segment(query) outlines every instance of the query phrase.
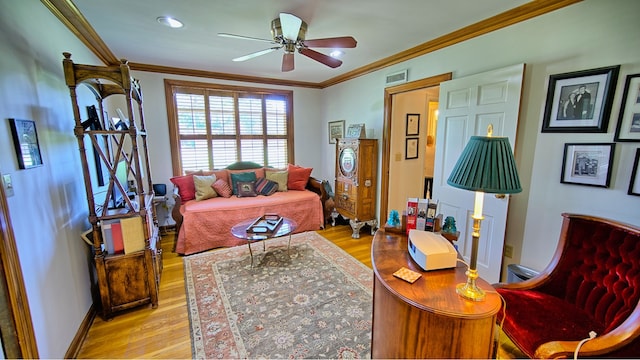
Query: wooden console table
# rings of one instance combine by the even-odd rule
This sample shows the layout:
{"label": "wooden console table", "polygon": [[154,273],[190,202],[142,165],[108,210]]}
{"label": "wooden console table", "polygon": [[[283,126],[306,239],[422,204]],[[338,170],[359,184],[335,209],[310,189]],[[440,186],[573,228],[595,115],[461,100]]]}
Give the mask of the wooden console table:
{"label": "wooden console table", "polygon": [[[378,230],[375,235],[372,246],[372,264],[375,275],[374,280],[373,326],[372,333],[372,358],[492,358],[494,346],[494,332],[496,316],[501,306],[500,298],[489,283],[481,279],[477,279],[478,286],[487,292],[486,299],[480,303],[464,299],[456,293],[456,284],[466,282],[466,265],[461,263],[455,268],[425,272],[412,260],[407,250],[407,237],[402,234],[393,234]],[[392,275],[402,267],[421,273],[422,277],[411,284]]]}

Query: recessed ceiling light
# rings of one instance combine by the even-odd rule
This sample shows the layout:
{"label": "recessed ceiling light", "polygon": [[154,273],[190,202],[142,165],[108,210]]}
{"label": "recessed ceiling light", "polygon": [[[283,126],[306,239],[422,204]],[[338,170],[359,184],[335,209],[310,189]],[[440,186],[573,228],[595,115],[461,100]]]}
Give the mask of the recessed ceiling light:
{"label": "recessed ceiling light", "polygon": [[182,22],[172,17],[168,16],[162,16],[157,18],[157,21],[162,24],[169,27],[174,28],[180,28],[184,26]]}
{"label": "recessed ceiling light", "polygon": [[330,55],[331,57],[338,58],[342,56],[343,54],[344,56],[344,52],[339,50],[335,50],[330,53]]}

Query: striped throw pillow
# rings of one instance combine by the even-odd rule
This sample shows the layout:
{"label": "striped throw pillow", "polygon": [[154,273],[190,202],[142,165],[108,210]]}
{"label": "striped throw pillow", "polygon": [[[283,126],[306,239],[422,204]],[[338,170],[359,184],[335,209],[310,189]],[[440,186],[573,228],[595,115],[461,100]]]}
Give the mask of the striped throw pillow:
{"label": "striped throw pillow", "polygon": [[271,195],[277,191],[278,191],[278,183],[274,181],[269,180],[265,178],[258,178],[255,183],[255,191],[262,195],[268,196]]}

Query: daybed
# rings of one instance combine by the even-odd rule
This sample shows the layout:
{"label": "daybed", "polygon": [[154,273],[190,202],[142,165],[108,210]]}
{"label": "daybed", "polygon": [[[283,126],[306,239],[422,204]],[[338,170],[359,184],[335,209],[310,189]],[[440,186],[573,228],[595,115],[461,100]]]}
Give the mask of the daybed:
{"label": "daybed", "polygon": [[[328,197],[322,182],[310,176],[311,169],[290,165],[285,169],[273,169],[249,162],[237,162],[221,170],[194,173],[170,179],[176,187],[174,194],[176,202],[172,214],[176,223],[177,237],[175,250],[178,254],[187,255],[215,248],[236,246],[246,244],[246,240],[235,238],[231,233],[231,228],[242,221],[258,217],[268,213],[274,213],[294,220],[298,224],[295,233],[318,230],[323,227],[325,222],[323,205]],[[202,186],[201,180],[213,175],[215,182],[208,187],[215,189],[215,197],[209,198],[190,193],[189,186],[194,182],[206,191],[211,189]],[[235,184],[237,194],[226,197],[233,186]],[[256,180],[250,180],[254,173]]]}

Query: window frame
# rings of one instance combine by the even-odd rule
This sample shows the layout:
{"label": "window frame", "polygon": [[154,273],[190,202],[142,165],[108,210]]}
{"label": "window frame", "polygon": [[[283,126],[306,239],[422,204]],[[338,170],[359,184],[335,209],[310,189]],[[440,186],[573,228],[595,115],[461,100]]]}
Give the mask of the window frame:
{"label": "window frame", "polygon": [[[286,112],[286,121],[287,159],[288,163],[295,163],[294,150],[293,90],[286,90],[250,87],[188,81],[164,79],[165,91],[165,97],[167,109],[167,121],[169,129],[169,143],[171,152],[172,170],[174,176],[184,175],[181,159],[180,146],[180,137],[178,120],[176,111],[175,94],[179,92],[185,93],[206,95],[208,93],[228,93],[236,98],[246,94],[263,96],[267,95],[280,96],[285,98],[287,103]],[[206,135],[207,140],[213,138],[209,131]],[[238,139],[238,133],[240,129],[236,127],[236,132],[235,139]],[[212,158],[209,154],[210,167],[212,163]],[[267,150],[265,146],[265,155]]]}

